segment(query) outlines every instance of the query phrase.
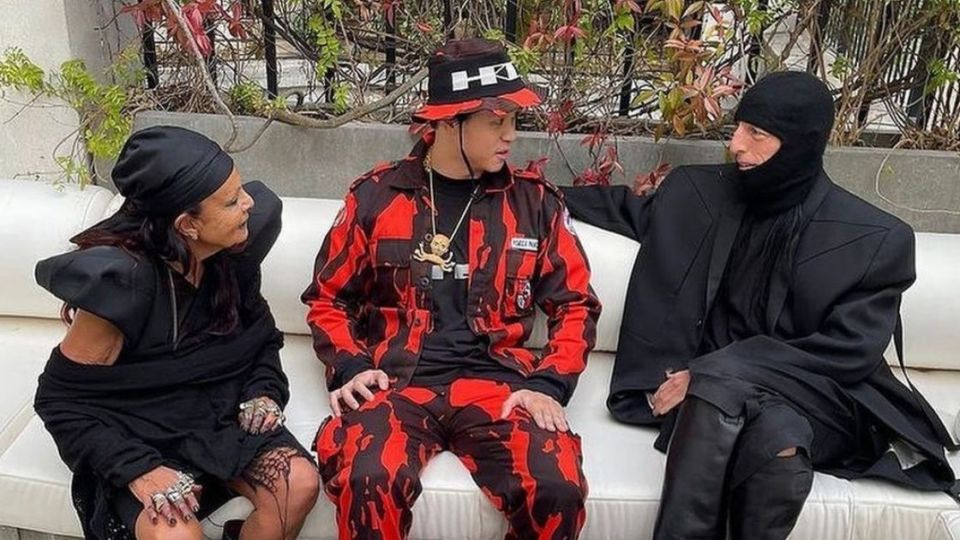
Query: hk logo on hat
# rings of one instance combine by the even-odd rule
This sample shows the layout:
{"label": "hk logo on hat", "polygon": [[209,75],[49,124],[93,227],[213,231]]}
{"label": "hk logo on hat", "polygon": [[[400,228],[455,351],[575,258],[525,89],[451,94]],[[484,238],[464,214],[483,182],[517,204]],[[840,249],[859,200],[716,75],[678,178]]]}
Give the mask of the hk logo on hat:
{"label": "hk logo on hat", "polygon": [[[428,102],[414,113],[415,118],[428,121],[447,119],[484,109],[491,110],[499,114],[505,114],[509,110],[516,110],[537,105],[542,100],[538,94],[527,87],[516,67],[502,46],[495,42],[481,43],[488,52],[455,56],[438,52],[429,59]],[[487,98],[496,98],[496,103],[486,103]]]}
{"label": "hk logo on hat", "polygon": [[512,81],[518,79],[519,75],[513,63],[509,61],[497,64],[478,67],[478,75],[470,76],[467,70],[456,71],[451,74],[452,91],[462,91],[470,88],[471,83],[479,82],[479,86],[490,86],[498,84],[499,81]]}

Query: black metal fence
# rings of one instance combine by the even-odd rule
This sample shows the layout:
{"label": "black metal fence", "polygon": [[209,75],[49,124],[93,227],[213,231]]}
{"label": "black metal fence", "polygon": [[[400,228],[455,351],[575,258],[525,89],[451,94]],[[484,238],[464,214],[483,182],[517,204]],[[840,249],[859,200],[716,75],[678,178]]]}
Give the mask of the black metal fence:
{"label": "black metal fence", "polygon": [[[820,2],[818,21],[819,38],[824,46],[854,68],[866,60],[873,42],[893,17],[911,17],[928,0],[867,0],[827,1]],[[892,104],[916,126],[922,129],[943,125],[950,118],[955,122],[960,112],[960,81],[952,80],[933,91],[929,90],[927,77],[913,77],[913,84],[896,93],[887,103]],[[947,71],[960,71],[960,47],[944,48],[941,42],[931,42],[930,38],[916,37],[903,43],[901,52],[889,65],[882,76],[887,83],[911,79],[909,75],[919,70],[926,74],[931,70],[931,62],[940,62],[940,67]],[[274,0],[258,0],[263,40],[263,62],[265,66],[266,92],[271,98],[278,96],[280,88],[277,47],[277,31]],[[635,52],[632,39],[628,39],[623,59],[620,89],[616,108],[618,116],[628,116],[635,108],[634,98],[643,81],[634,77]],[[380,67],[386,73],[383,89],[389,93],[397,84],[397,28],[388,17],[385,22],[384,65]],[[142,35],[143,58],[147,73],[147,84],[153,89],[160,80],[154,29],[147,28]],[[524,38],[519,27],[521,19],[520,0],[505,0],[501,31],[508,41],[515,43]],[[447,34],[452,36],[453,7],[450,0],[441,0],[436,3]],[[822,60],[820,48],[811,49],[807,68],[813,72]],[[749,56],[762,54],[753,36],[747,46],[747,67],[753,69]],[[334,74],[329,71],[323,79],[328,89],[323,93],[327,101],[333,100],[330,89]],[[215,74],[217,58],[212,56],[207,67]],[[767,7],[767,0],[758,0],[761,8]],[[862,111],[864,118],[869,105],[867,101]],[[642,24],[643,18],[637,15],[637,25]],[[213,40],[214,34],[211,28],[208,36]]]}
{"label": "black metal fence", "polygon": [[[945,125],[951,120],[956,121],[960,107],[960,80],[946,80],[937,88],[931,88],[931,74],[936,62],[944,72],[960,72],[960,46],[932,33],[917,33],[899,42],[899,51],[882,73],[883,82],[895,88],[903,88],[888,98],[887,105],[891,115],[904,116],[918,129],[930,129]],[[824,41],[839,59],[854,68],[869,60],[868,56],[894,19],[912,19],[930,0],[850,0],[837,2],[822,2],[820,18]],[[863,105],[863,115],[870,105],[869,101]],[[911,81],[907,86],[901,81]]]}

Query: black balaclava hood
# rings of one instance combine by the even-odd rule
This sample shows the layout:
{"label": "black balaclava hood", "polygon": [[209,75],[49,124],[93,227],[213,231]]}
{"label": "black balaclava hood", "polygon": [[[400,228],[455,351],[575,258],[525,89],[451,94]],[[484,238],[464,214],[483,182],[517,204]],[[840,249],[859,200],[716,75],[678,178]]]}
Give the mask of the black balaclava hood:
{"label": "black balaclava hood", "polygon": [[137,131],[127,140],[111,175],[121,195],[136,202],[150,215],[161,216],[179,214],[195,206],[222,186],[234,169],[233,159],[215,142],[201,134],[187,129],[170,126],[156,126]]}
{"label": "black balaclava hood", "polygon": [[832,129],[835,111],[830,91],[821,80],[805,72],[787,71],[770,74],[759,81],[744,94],[735,115],[735,120],[749,123],[776,136],[782,142],[779,151],[766,162],[750,170],[738,172],[745,200],[752,211],[759,215],[768,215],[780,213],[801,203],[809,192],[822,170],[824,153]]}

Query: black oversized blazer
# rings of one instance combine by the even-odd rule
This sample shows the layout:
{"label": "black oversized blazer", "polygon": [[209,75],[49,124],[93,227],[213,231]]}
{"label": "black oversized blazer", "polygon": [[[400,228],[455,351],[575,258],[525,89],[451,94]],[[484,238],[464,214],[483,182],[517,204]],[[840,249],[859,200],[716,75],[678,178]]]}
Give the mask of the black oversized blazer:
{"label": "black oversized blazer", "polygon": [[[901,294],[915,280],[913,231],[908,225],[840,188],[823,172],[803,203],[804,219],[791,282],[771,289],[765,327],[777,329],[772,335],[756,336],[727,346],[731,355],[780,362],[820,377],[827,375],[891,431],[932,458],[926,472],[902,472],[892,455],[850,471],[832,471],[847,477],[877,476],[925,489],[952,489],[954,475],[945,459],[944,446],[954,446],[949,434],[923,397],[898,381],[882,356],[897,325]],[[733,177],[736,169],[732,165],[686,166],[675,169],[651,196],[637,197],[625,186],[563,188],[567,205],[575,218],[634,239],[642,244],[630,278],[607,407],[618,421],[641,425],[657,425],[661,419],[653,417],[646,395],[665,381],[665,372],[686,369],[696,358],[706,318],[715,299],[745,207]]]}

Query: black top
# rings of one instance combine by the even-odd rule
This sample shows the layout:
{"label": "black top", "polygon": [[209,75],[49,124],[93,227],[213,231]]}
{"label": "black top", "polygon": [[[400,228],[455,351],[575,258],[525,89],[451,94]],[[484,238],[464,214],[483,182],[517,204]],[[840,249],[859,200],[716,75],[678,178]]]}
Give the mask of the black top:
{"label": "black top", "polygon": [[739,229],[721,282],[717,292],[716,300],[707,318],[699,353],[705,354],[727,346],[731,343],[763,333],[763,313],[758,312],[758,305],[754,303],[754,290],[763,289],[765,276],[762,263],[764,244],[777,216],[756,216],[747,210]]}
{"label": "black top", "polygon": [[235,274],[239,289],[239,325],[227,335],[209,333],[217,265],[209,264],[199,288],[193,289],[158,259],[145,255],[136,256],[113,247],[98,247],[61,254],[37,263],[37,282],[66,303],[109,320],[124,334],[124,344],[116,363],[109,367],[75,363],[55,349],[41,374],[34,406],[74,476],[73,497],[87,538],[106,538],[117,522],[110,504],[105,504],[134,479],[162,464],[208,479],[225,480],[241,477],[254,459],[269,448],[292,447],[308,455],[286,428],[259,435],[248,434],[238,425],[238,404],[254,397],[268,396],[283,407],[288,400],[288,383],[280,365],[279,353],[283,340],[260,290],[260,263],[279,233],[281,201],[261,183],[245,186],[256,202],[247,224],[251,235],[245,250],[237,253],[221,252],[213,257],[229,257],[229,264],[222,267]]}
{"label": "black top", "polygon": [[[466,316],[468,280],[456,270],[442,274],[442,279],[433,279],[431,288],[433,331],[424,336],[421,355],[410,384],[426,386],[449,383],[460,377],[488,377],[495,373],[498,380],[508,375],[501,365],[494,361],[488,353],[489,339],[485,336],[478,336],[469,327]],[[437,210],[437,233],[448,236],[452,234],[477,184],[473,181],[450,179],[434,172],[434,186]],[[450,249],[455,265],[466,265],[468,261],[468,215],[451,241]],[[433,278],[440,277],[435,269]]]}

